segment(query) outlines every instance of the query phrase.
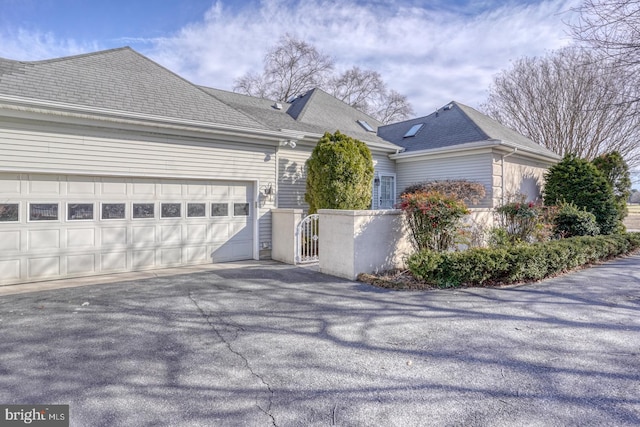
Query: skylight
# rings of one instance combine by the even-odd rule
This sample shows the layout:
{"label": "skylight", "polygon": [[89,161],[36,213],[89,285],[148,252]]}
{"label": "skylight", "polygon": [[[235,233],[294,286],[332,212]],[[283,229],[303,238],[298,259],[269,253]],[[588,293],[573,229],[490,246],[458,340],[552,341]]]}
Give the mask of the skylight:
{"label": "skylight", "polygon": [[403,138],[412,137],[414,137],[418,132],[424,125],[424,123],[420,123],[415,125],[414,125],[404,134]]}
{"label": "skylight", "polygon": [[363,128],[369,132],[375,132],[375,130],[369,123],[364,120],[357,120],[358,124],[360,124]]}

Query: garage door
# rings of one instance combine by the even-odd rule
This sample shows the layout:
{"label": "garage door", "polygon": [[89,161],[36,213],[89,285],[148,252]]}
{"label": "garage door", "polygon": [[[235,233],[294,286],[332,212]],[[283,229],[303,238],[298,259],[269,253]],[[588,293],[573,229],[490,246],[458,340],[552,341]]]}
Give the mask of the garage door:
{"label": "garage door", "polygon": [[253,259],[253,184],[245,182],[89,177],[18,174],[0,174],[0,283],[5,284],[57,278],[130,271],[203,263]]}

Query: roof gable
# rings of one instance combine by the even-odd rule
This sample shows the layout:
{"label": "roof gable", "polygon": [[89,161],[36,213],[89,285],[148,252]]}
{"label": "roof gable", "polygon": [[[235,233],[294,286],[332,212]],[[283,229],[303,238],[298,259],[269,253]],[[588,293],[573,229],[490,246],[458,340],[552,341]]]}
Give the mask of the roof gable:
{"label": "roof gable", "polygon": [[[466,105],[455,102],[451,102],[430,115],[423,117],[380,127],[378,133],[380,137],[405,148],[405,152],[411,152],[447,148],[469,143],[494,141],[504,143],[530,151],[534,151],[545,156],[558,157],[555,153],[529,139],[515,131],[506,127],[495,120]],[[415,124],[424,124],[414,136],[405,137],[407,133]]]}
{"label": "roof gable", "polygon": [[[329,94],[320,89],[316,88],[293,100],[286,112],[299,122],[317,125],[327,129],[338,130],[343,133],[359,139],[369,140],[376,139],[376,132],[378,128],[382,123]],[[363,126],[358,123],[359,120],[365,121],[373,128],[374,132],[368,132]]]}
{"label": "roof gable", "polygon": [[[202,87],[203,90],[234,108],[244,112],[267,126],[280,130],[292,130],[321,135],[327,132],[334,133],[336,130],[367,143],[374,143],[380,147],[391,152],[399,150],[401,148],[380,138],[376,132],[368,132],[356,121],[365,119],[374,129],[381,124],[372,118],[319,89],[312,90],[294,100],[290,103],[283,103],[222,90],[212,88]],[[275,108],[278,103],[281,109]]]}
{"label": "roof gable", "polygon": [[196,86],[133,50],[127,47],[43,61],[24,62],[0,59],[0,94],[99,108],[135,113],[262,129],[263,125],[209,95]]}

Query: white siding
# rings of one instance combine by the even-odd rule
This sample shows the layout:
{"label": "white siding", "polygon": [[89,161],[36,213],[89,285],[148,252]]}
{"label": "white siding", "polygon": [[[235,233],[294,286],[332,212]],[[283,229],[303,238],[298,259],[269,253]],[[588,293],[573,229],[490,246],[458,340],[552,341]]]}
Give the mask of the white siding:
{"label": "white siding", "polygon": [[[313,147],[301,147],[299,146],[294,149],[286,148],[280,148],[278,152],[278,165],[279,169],[278,178],[278,208],[294,208],[308,210],[308,204],[304,201],[304,197],[306,190],[306,168],[305,166],[306,160],[312,155]],[[382,174],[395,174],[395,162],[389,158],[387,154],[374,152],[372,155],[375,172]],[[374,186],[374,197],[376,197],[376,190]]]}
{"label": "white siding", "polygon": [[[372,153],[375,172],[377,176],[387,175],[396,176],[396,166],[395,161],[391,160],[386,153]],[[374,184],[372,191],[372,209],[379,209],[379,197],[380,187],[375,185]],[[395,196],[397,200],[399,194],[397,184],[397,177],[396,182]]]}
{"label": "white siding", "polygon": [[306,169],[305,165],[306,161],[311,155],[313,147],[301,147],[299,144],[295,149],[285,148],[278,149],[278,208],[294,208],[308,210],[308,205],[304,199],[306,188]]}
{"label": "white siding", "polygon": [[397,188],[399,194],[410,185],[426,181],[464,179],[469,181],[482,183],[485,187],[487,195],[481,203],[474,207],[478,208],[491,207],[492,190],[493,178],[492,157],[491,152],[471,155],[436,158],[423,157],[399,160],[397,166]]}
{"label": "white siding", "polygon": [[[212,180],[259,181],[262,194],[265,184],[276,182],[275,147],[253,144],[249,141],[237,142],[209,139],[180,137],[113,130],[102,130],[55,124],[55,132],[47,131],[44,125],[25,124],[17,120],[10,123],[5,121],[0,132],[2,151],[0,158],[0,171],[32,172],[52,174],[137,177],[208,179]],[[259,244],[266,249],[260,253],[260,257],[268,257],[271,238],[271,222],[269,209],[276,206],[273,198],[260,194],[259,199],[260,212],[259,225]]]}

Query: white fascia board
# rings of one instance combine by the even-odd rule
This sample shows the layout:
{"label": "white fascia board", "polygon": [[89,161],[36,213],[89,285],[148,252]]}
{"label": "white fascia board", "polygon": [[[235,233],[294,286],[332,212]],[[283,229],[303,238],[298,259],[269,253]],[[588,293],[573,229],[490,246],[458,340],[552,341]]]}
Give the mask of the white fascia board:
{"label": "white fascia board", "polygon": [[482,141],[467,143],[449,147],[397,153],[389,156],[392,159],[398,161],[414,161],[426,157],[432,158],[435,156],[440,157],[444,156],[457,155],[459,156],[473,154],[479,152],[490,152],[493,147],[499,145],[499,142],[492,140],[487,141]]}
{"label": "white fascia board", "polygon": [[443,148],[406,152],[390,155],[390,158],[400,162],[405,161],[414,161],[424,157],[430,158],[455,155],[459,156],[473,154],[481,152],[488,152],[495,149],[507,152],[512,152],[517,148],[517,152],[526,156],[547,161],[556,162],[561,158],[558,156],[550,156],[545,153],[537,152],[531,149],[499,140],[482,140]]}
{"label": "white fascia board", "polygon": [[[359,139],[363,142],[373,151],[381,152],[389,154],[390,153],[396,153],[404,148],[391,143],[385,143],[375,142]],[[301,142],[306,142],[315,145],[325,134],[314,133],[306,133],[298,140]],[[283,129],[279,129],[282,131],[288,131]]]}
{"label": "white fascia board", "polygon": [[541,160],[552,163],[557,163],[562,157],[556,154],[550,154],[546,152],[539,151],[526,147],[501,141],[499,145],[495,147],[496,151],[500,151],[504,154],[513,153],[515,148],[516,155],[520,155],[523,157],[532,158],[537,160]]}
{"label": "white fascia board", "polygon": [[279,131],[205,122],[187,119],[173,118],[101,108],[89,107],[42,100],[30,99],[6,95],[0,95],[0,109],[10,110],[26,113],[33,113],[50,117],[58,117],[68,119],[59,121],[70,122],[76,119],[94,122],[99,121],[104,123],[121,124],[137,126],[144,128],[160,128],[167,131],[182,132],[192,132],[243,137],[253,137],[271,145],[288,136]]}

